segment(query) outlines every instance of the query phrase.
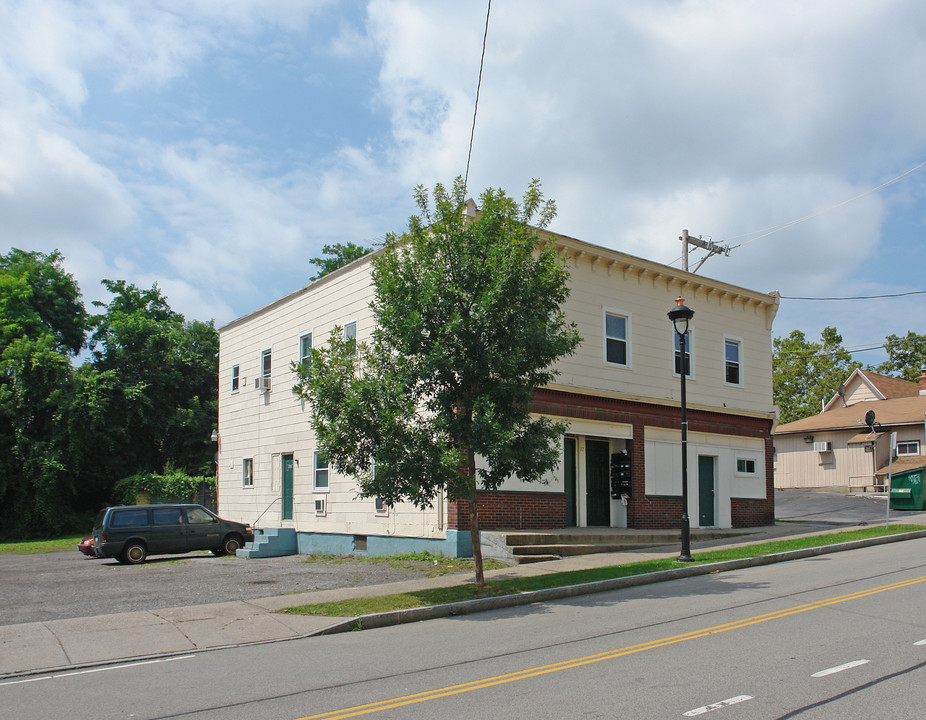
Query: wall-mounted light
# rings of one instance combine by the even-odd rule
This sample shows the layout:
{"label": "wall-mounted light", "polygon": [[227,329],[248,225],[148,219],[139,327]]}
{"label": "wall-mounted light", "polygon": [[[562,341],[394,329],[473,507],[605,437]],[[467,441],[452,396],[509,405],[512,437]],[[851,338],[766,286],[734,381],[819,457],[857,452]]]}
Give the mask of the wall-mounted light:
{"label": "wall-mounted light", "polygon": [[813,443],[814,439],[812,435],[808,435],[803,438],[805,443],[809,444]]}

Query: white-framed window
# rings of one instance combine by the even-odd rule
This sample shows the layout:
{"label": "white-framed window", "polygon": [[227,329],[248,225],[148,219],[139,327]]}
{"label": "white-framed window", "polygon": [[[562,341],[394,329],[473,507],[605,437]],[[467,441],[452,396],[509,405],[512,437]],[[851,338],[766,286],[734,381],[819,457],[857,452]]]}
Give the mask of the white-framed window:
{"label": "white-framed window", "polygon": [[915,456],[920,454],[920,444],[918,440],[911,441],[898,441],[896,445],[897,456]]}
{"label": "white-framed window", "polygon": [[743,376],[742,339],[730,336],[724,336],[724,384],[729,385],[743,387]]}
{"label": "white-framed window", "polygon": [[757,475],[757,462],[755,458],[736,457],[736,475],[755,476]]}
{"label": "white-framed window", "polygon": [[631,367],[631,315],[611,308],[603,308],[604,361],[605,365],[627,368]]}
{"label": "white-framed window", "polygon": [[343,337],[345,342],[356,341],[357,337],[357,320],[346,322],[343,328]]}
{"label": "white-framed window", "polygon": [[[695,367],[694,348],[694,330],[690,328],[686,333],[685,344],[685,362],[686,376],[693,379],[695,375],[694,371]],[[680,376],[682,367],[681,348],[681,340],[679,334],[672,329],[674,347],[673,354],[673,375]]]}
{"label": "white-framed window", "polygon": [[329,467],[327,455],[319,451],[315,451],[313,465],[313,490],[317,492],[329,492]]}
{"label": "white-framed window", "polygon": [[231,391],[233,393],[238,393],[240,386],[240,369],[239,365],[232,366]]}
{"label": "white-framed window", "polygon": [[313,345],[313,333],[310,331],[302,333],[299,337],[299,363],[307,363],[309,359]]}
{"label": "white-framed window", "polygon": [[242,458],[242,488],[249,488],[253,487],[254,483],[253,462],[253,458]]}
{"label": "white-framed window", "polygon": [[262,391],[269,390],[272,376],[272,348],[267,348],[261,351],[260,364],[260,376],[256,384]]}

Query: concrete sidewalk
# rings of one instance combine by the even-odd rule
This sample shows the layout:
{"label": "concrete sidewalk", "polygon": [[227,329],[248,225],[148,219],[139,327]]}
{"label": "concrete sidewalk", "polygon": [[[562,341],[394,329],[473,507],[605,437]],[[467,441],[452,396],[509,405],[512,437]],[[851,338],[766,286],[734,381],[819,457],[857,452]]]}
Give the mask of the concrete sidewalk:
{"label": "concrete sidewalk", "polygon": [[[424,578],[387,584],[284,595],[250,600],[4,626],[0,626],[0,678],[50,671],[61,671],[101,664],[319,635],[345,623],[345,618],[280,614],[278,610],[304,604],[416,591],[471,582],[472,574],[468,572],[432,578]],[[663,547],[643,551],[583,555],[539,563],[515,566],[487,572],[487,579],[526,577],[678,556],[678,547]],[[843,531],[852,528],[810,523],[779,523],[774,526],[756,528],[748,535],[736,535],[724,540],[691,543],[694,551],[762,542],[774,539]],[[926,524],[926,514],[916,513],[891,522]]]}

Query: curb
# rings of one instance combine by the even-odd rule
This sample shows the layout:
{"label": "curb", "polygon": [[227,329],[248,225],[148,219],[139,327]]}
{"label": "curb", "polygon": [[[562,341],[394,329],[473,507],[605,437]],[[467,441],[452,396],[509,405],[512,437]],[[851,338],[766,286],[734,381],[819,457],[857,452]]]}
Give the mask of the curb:
{"label": "curb", "polygon": [[531,591],[508,595],[416,608],[356,616],[310,633],[306,637],[327,635],[353,631],[379,628],[433,619],[450,617],[534,603],[580,596],[703,575],[765,565],[926,537],[926,530],[922,530],[811,548],[661,571],[627,577]]}

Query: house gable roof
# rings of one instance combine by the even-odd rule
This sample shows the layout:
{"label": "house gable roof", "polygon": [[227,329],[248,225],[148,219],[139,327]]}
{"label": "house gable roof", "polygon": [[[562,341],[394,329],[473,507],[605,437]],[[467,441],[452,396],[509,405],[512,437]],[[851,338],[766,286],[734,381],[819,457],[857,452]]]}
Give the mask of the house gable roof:
{"label": "house gable roof", "polygon": [[865,402],[858,402],[847,407],[837,407],[815,415],[778,426],[772,434],[779,435],[828,430],[852,430],[855,434],[865,428],[864,418],[867,411],[874,410],[876,414],[876,422],[884,428],[891,426],[921,424],[926,420],[926,394]]}
{"label": "house gable roof", "polygon": [[[919,385],[916,383],[870,371],[857,368],[849,376],[843,386],[844,390],[843,397],[848,398],[844,401],[850,405],[858,402],[915,396],[919,394]],[[825,405],[822,412],[827,412],[844,406],[843,400],[837,391]],[[854,398],[852,396],[864,396]]]}

